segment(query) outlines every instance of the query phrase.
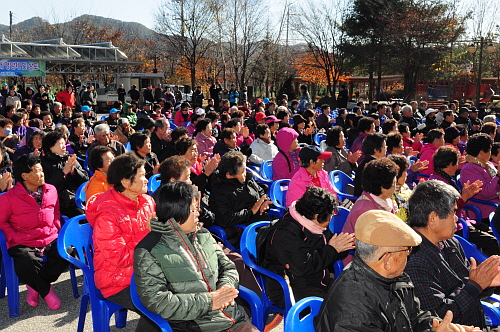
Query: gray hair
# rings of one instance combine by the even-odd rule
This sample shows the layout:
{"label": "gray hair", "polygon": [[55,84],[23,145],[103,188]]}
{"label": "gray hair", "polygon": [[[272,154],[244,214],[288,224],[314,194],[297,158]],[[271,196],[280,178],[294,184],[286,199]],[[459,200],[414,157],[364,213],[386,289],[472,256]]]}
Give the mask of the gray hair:
{"label": "gray hair", "polygon": [[100,124],[96,126],[95,127],[94,129],[95,135],[99,135],[103,132],[108,131],[106,132],[110,132],[110,128],[108,124]]}
{"label": "gray hair", "polygon": [[56,101],[56,102],[53,103],[53,107],[54,106],[62,107],[62,103]]}
{"label": "gray hair", "polygon": [[355,244],[356,248],[356,255],[358,255],[363,261],[368,262],[376,262],[382,253],[382,251],[383,247],[379,247],[374,245],[368,244],[357,239]]}
{"label": "gray hair", "polygon": [[496,123],[496,119],[495,115],[486,115],[483,120],[484,123],[489,122],[491,122]]}
{"label": "gray hair", "polygon": [[230,109],[230,113],[232,113],[238,111],[238,107],[236,106],[232,106]]}
{"label": "gray hair", "polygon": [[410,112],[412,111],[412,107],[408,105],[405,105],[402,109],[402,111],[403,115],[406,111],[410,111]]}
{"label": "gray hair", "polygon": [[433,211],[437,214],[439,218],[444,219],[453,211],[453,207],[460,195],[456,189],[450,185],[438,180],[428,180],[416,186],[408,202],[409,210],[409,215],[408,224],[412,227],[426,227],[428,223],[428,217]]}
{"label": "gray hair", "polygon": [[403,247],[382,247],[368,244],[357,239],[355,244],[356,248],[356,253],[364,262],[369,263],[373,263],[377,262],[384,253],[391,251],[395,251],[400,249]]}
{"label": "gray hair", "polygon": [[284,106],[279,106],[277,109],[278,113],[280,111],[284,111],[288,112],[288,108]]}
{"label": "gray hair", "polygon": [[169,126],[168,120],[165,118],[158,118],[155,122],[155,126],[154,124],[155,130],[159,128],[163,128],[167,125]]}

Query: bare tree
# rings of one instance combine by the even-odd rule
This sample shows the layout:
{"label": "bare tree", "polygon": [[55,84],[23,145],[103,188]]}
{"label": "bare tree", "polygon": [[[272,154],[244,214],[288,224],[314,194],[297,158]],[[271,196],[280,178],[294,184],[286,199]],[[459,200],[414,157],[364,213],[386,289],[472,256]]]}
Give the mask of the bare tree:
{"label": "bare tree", "polygon": [[296,11],[300,11],[302,15],[297,15],[297,20],[293,20],[296,31],[308,45],[307,52],[313,56],[317,62],[317,66],[323,70],[327,84],[327,91],[334,97],[334,88],[343,72],[344,71],[345,57],[341,47],[345,41],[345,35],[340,28],[346,15],[347,8],[344,1],[336,0],[331,2],[323,3],[319,9],[317,4],[310,3],[296,9]]}
{"label": "bare tree", "polygon": [[180,65],[190,71],[191,75],[191,83],[192,87],[196,86],[196,76],[197,66],[206,55],[209,49],[213,46],[212,42],[208,39],[208,32],[213,23],[214,11],[208,0],[178,0],[170,1],[166,0],[161,6],[158,15],[156,15],[156,31],[161,34],[164,43],[168,43],[168,47],[181,58]]}

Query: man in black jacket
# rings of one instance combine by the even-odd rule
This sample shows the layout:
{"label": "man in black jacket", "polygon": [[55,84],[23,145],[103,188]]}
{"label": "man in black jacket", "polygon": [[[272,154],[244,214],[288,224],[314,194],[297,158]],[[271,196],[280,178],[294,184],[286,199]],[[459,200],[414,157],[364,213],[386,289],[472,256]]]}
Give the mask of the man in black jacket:
{"label": "man in black jacket", "polygon": [[[406,265],[407,258],[413,247],[419,245],[422,241],[421,237],[399,218],[391,213],[381,210],[370,210],[361,215],[358,219],[355,227],[356,243],[356,252],[351,266],[343,272],[330,289],[323,303],[320,314],[315,318],[316,332],[359,331],[385,331],[389,332],[404,331],[422,332],[427,331],[459,331],[451,322],[453,316],[451,312],[447,313],[441,323],[431,312],[420,310],[419,301],[415,296],[413,284],[407,274],[403,272]],[[466,331],[480,331],[482,330],[470,328]]]}

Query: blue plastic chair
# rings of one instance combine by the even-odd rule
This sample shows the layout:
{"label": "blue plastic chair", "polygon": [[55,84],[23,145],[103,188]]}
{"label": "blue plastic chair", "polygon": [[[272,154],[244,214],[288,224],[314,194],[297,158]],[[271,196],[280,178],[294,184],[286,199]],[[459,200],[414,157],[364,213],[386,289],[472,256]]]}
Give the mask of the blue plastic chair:
{"label": "blue plastic chair", "polygon": [[316,133],[314,137],[314,141],[317,146],[320,146],[321,142],[325,140],[326,140],[326,134],[322,133]]}
{"label": "blue plastic chair", "polygon": [[[10,318],[18,317],[20,312],[19,307],[19,280],[15,272],[14,265],[14,261],[7,251],[7,242],[3,232],[0,229],[0,251],[1,255],[0,268],[0,298],[5,298],[5,290],[7,290],[9,315]],[[70,272],[74,298],[79,298],[78,288],[74,267],[70,264]]]}
{"label": "blue plastic chair", "polygon": [[347,185],[354,185],[353,179],[340,170],[332,170],[329,175],[331,183],[340,201],[344,201],[345,199],[356,200],[358,199],[358,196],[351,195],[346,193],[346,189]]}
{"label": "blue plastic chair", "polygon": [[106,115],[101,116],[100,121],[102,121],[106,120],[106,118],[110,115],[108,114]]}
{"label": "blue plastic chair", "polygon": [[[314,318],[319,314],[323,300],[322,298],[318,297],[308,297],[301,300],[294,305],[290,310],[285,320],[284,331],[287,332],[315,332],[314,322]],[[306,310],[309,312],[305,315],[301,314]]]}
{"label": "blue plastic chair", "polygon": [[[453,236],[459,241],[462,247],[467,258],[473,257],[477,262],[479,264],[488,258],[488,257],[481,252],[476,246],[476,245],[472,243],[457,235]],[[500,309],[489,302],[481,301],[482,306],[484,312],[486,316],[486,325],[493,326],[498,326],[500,323]],[[500,303],[500,297],[497,295],[492,295],[486,299]]]}
{"label": "blue plastic chair", "polygon": [[[252,269],[260,286],[261,286],[262,292],[261,298],[263,311],[265,317],[272,312],[277,312],[282,314],[285,318],[292,305],[291,306],[290,290],[286,282],[283,277],[268,270],[262,267],[257,264],[257,250],[256,246],[257,230],[259,227],[271,225],[269,221],[260,221],[246,227],[242,235],[240,245],[242,258],[245,264]],[[267,296],[266,277],[273,279],[279,283],[283,291],[285,307],[284,308],[272,302]]]}
{"label": "blue plastic chair", "polygon": [[170,129],[172,130],[178,127],[177,126],[176,124],[175,126],[174,120],[175,119],[169,119]]}
{"label": "blue plastic chair", "polygon": [[[105,299],[95,285],[94,276],[92,228],[89,223],[79,223],[87,218],[84,214],[71,219],[63,225],[60,231],[58,239],[58,251],[61,257],[82,270],[84,279],[81,301],[80,306],[79,319],[77,331],[82,332],[84,327],[87,309],[89,302],[90,302],[93,323],[93,330],[96,332],[108,332],[110,329],[109,325],[111,316],[116,312],[115,319],[117,328],[122,328],[126,325],[127,311],[124,307],[118,305]],[[77,253],[77,257],[71,256],[66,250],[72,246]]]}
{"label": "blue plastic chair", "polygon": [[[349,210],[343,207],[339,207],[337,215],[333,215],[329,224],[329,228],[332,233],[337,234],[341,233],[348,216],[350,212]],[[342,260],[337,260],[334,264],[334,274],[335,278],[338,278],[344,269],[344,265]],[[354,249],[349,253],[354,255]]]}
{"label": "blue plastic chair", "polygon": [[131,146],[130,142],[127,142],[124,146],[124,147],[126,151],[126,152],[130,152],[131,150]]}
{"label": "blue plastic chair", "polygon": [[289,179],[282,179],[274,182],[271,186],[269,193],[270,198],[272,202],[279,217],[283,216],[286,210],[286,196],[288,188],[290,181]]}
{"label": "blue plastic chair", "polygon": [[265,179],[268,180],[272,180],[273,176],[272,164],[272,160],[267,160],[263,162],[260,167],[260,176]]}
{"label": "blue plastic chair", "polygon": [[415,156],[407,156],[408,161],[410,165],[411,166],[414,162],[418,161],[418,158]]}
{"label": "blue plastic chair", "polygon": [[263,178],[259,173],[248,167],[246,167],[247,172],[251,172],[253,180],[254,179],[260,183],[265,184],[269,187],[272,185],[273,181],[274,180]]}
{"label": "blue plastic chair", "polygon": [[89,177],[93,176],[94,173],[91,169],[90,171],[89,162],[89,156],[88,151],[87,149],[86,156],[86,157],[84,161],[84,166],[83,164],[84,169],[88,172],[89,176]]}
{"label": "blue plastic chair", "polygon": [[490,226],[494,235],[498,242],[499,240],[500,242],[500,234],[496,228],[496,227],[493,222],[493,218],[494,218],[496,212],[495,211],[491,213],[490,214],[489,216]]}
{"label": "blue plastic chair", "polygon": [[137,292],[137,288],[134,279],[135,274],[133,274],[131,279],[130,288],[130,293],[132,302],[137,309],[145,316],[158,325],[158,326],[162,332],[173,332],[173,331],[168,322],[161,316],[150,311],[145,307],[141,301],[139,294]]}
{"label": "blue plastic chair", "polygon": [[[215,225],[210,226],[212,227],[207,228],[211,233],[216,235],[228,249],[235,252],[240,253],[240,250],[236,248],[227,240],[227,236],[225,231],[222,227]],[[238,224],[240,225],[238,225],[233,226],[241,229],[245,229],[247,225]]]}
{"label": "blue plastic chair", "polygon": [[87,182],[82,183],[77,190],[75,196],[75,202],[77,207],[81,209],[85,209],[86,195],[84,188],[88,183],[90,181],[85,181]]}
{"label": "blue plastic chair", "polygon": [[[250,305],[252,316],[252,324],[262,332],[264,329],[264,318],[260,299],[259,298],[256,293],[245,287],[240,285],[238,289],[239,291],[239,297],[244,300]],[[167,320],[166,320],[161,316],[150,311],[144,306],[137,291],[136,285],[134,281],[135,273],[132,277],[130,287],[130,291],[132,302],[137,309],[145,316],[158,325],[162,332],[172,332],[172,330]]]}
{"label": "blue plastic chair", "polygon": [[149,178],[147,187],[149,196],[150,195],[154,195],[153,194],[160,186],[161,185],[160,174],[154,174]]}

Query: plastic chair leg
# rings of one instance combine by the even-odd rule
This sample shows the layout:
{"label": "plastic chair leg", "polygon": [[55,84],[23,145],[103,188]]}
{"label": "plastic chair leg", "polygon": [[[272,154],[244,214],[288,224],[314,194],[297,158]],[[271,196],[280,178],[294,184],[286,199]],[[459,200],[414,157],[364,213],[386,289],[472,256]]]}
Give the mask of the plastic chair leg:
{"label": "plastic chair leg", "polygon": [[71,282],[73,291],[74,298],[78,298],[80,296],[79,294],[75,270],[74,266],[71,264],[70,263],[69,269],[71,278]]}
{"label": "plastic chair leg", "polygon": [[91,305],[92,316],[93,324],[93,332],[109,332],[110,330],[109,321],[110,323],[110,315],[108,306],[102,300],[96,299],[98,303],[92,304]]}
{"label": "plastic chair leg", "polygon": [[2,261],[0,259],[0,299],[3,298],[5,298],[5,293],[6,285],[5,274]]}
{"label": "plastic chair leg", "polygon": [[17,276],[15,273],[11,273],[6,276],[6,284],[7,288],[8,298],[9,318],[19,317],[19,281]]}
{"label": "plastic chair leg", "polygon": [[123,308],[125,309],[121,309],[116,312],[115,313],[115,323],[117,328],[122,328],[126,326],[127,318],[127,309]]}
{"label": "plastic chair leg", "polygon": [[82,291],[82,295],[80,305],[79,318],[78,323],[77,332],[83,332],[86,316],[87,310],[89,303],[90,300],[89,295],[85,294]]}

